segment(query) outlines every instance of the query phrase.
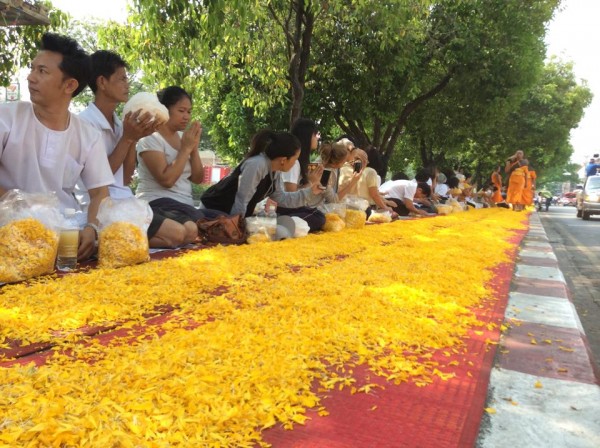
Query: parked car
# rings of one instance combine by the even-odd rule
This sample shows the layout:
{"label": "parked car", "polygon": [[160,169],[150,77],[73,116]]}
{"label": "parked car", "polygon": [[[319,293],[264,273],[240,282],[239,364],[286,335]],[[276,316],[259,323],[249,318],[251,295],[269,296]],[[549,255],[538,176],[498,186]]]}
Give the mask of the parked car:
{"label": "parked car", "polygon": [[558,200],[558,204],[562,206],[575,206],[576,204],[576,199],[577,193],[575,192],[567,192],[569,193],[564,193],[560,199]]}
{"label": "parked car", "polygon": [[585,220],[589,220],[590,216],[596,214],[600,214],[600,175],[594,175],[587,178],[583,188],[577,196],[576,206],[577,210],[577,217],[580,217]]}

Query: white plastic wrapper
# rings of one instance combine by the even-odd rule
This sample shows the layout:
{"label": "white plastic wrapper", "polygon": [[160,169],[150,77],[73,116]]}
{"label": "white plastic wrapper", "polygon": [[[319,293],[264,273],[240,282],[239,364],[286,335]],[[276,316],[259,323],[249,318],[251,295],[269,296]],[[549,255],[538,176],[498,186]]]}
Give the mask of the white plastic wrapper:
{"label": "white plastic wrapper", "polygon": [[310,228],[307,222],[303,219],[299,217],[293,216],[292,218],[295,224],[294,238],[303,237],[307,236],[310,230]]}
{"label": "white plastic wrapper", "polygon": [[27,218],[32,218],[38,220],[49,229],[58,232],[62,226],[64,218],[60,211],[60,207],[58,199],[54,192],[44,193],[27,193],[23,191],[14,189],[6,192],[0,199],[0,227],[12,221]]}
{"label": "white plastic wrapper", "polygon": [[157,120],[163,123],[168,121],[169,117],[169,111],[158,99],[157,94],[146,92],[139,92],[131,97],[124,106],[123,112],[123,116],[127,115],[130,112],[134,113],[139,110],[143,113],[148,112]]}

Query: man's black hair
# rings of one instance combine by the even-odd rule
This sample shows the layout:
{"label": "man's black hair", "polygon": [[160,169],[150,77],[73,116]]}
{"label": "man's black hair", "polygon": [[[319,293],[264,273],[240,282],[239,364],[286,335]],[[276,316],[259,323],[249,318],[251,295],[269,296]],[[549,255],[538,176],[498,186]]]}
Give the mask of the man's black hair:
{"label": "man's black hair", "polygon": [[431,172],[429,169],[425,168],[421,168],[419,169],[418,169],[415,175],[415,180],[418,182],[427,182],[432,176],[431,177]]}
{"label": "man's black hair", "polygon": [[98,50],[91,55],[91,75],[89,79],[89,86],[94,94],[97,90],[97,77],[102,76],[108,79],[113,74],[120,68],[129,69],[128,65],[117,53],[107,50]]}
{"label": "man's black hair", "polygon": [[45,33],[42,37],[42,42],[41,49],[47,51],[53,52],[61,54],[63,58],[59,66],[63,74],[78,81],[78,88],[73,92],[72,97],[77,95],[87,86],[91,70],[90,57],[75,40],[66,36],[53,33]]}
{"label": "man's black hair", "polygon": [[450,189],[457,188],[459,187],[460,181],[456,176],[449,178],[446,183],[446,184]]}
{"label": "man's black hair", "polygon": [[422,193],[426,196],[429,197],[431,194],[431,187],[425,182],[418,182],[417,184],[417,188],[421,189]]}
{"label": "man's black hair", "polygon": [[368,159],[368,166],[372,168],[381,176],[384,174],[384,167],[383,160],[379,151],[376,147],[372,145],[368,145],[365,149]]}

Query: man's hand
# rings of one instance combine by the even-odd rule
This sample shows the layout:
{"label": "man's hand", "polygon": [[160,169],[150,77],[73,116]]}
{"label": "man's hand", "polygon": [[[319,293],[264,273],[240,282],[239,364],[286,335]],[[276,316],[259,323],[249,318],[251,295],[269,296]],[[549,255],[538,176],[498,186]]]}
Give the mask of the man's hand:
{"label": "man's hand", "polygon": [[86,260],[93,255],[96,249],[96,233],[94,229],[90,227],[86,227],[80,231],[78,254],[77,256],[79,261]]}
{"label": "man's hand", "polygon": [[136,142],[140,139],[149,135],[150,135],[156,131],[161,123],[154,119],[152,115],[148,112],[141,114],[141,110],[134,112],[130,112],[124,117],[123,124],[123,138],[128,141],[132,142]]}

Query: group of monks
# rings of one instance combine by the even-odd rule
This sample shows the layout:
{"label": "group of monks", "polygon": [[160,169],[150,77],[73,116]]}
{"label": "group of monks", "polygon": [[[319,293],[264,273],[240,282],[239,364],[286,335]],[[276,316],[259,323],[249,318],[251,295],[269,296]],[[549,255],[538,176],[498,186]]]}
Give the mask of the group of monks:
{"label": "group of monks", "polygon": [[524,152],[520,150],[506,160],[504,171],[509,176],[508,181],[508,186],[506,190],[506,200],[502,196],[502,177],[500,173],[502,166],[497,166],[491,176],[491,181],[494,186],[493,202],[497,204],[507,203],[511,205],[514,211],[522,211],[527,205],[532,205],[534,201],[535,191],[536,172],[529,168],[529,163],[524,157]]}

